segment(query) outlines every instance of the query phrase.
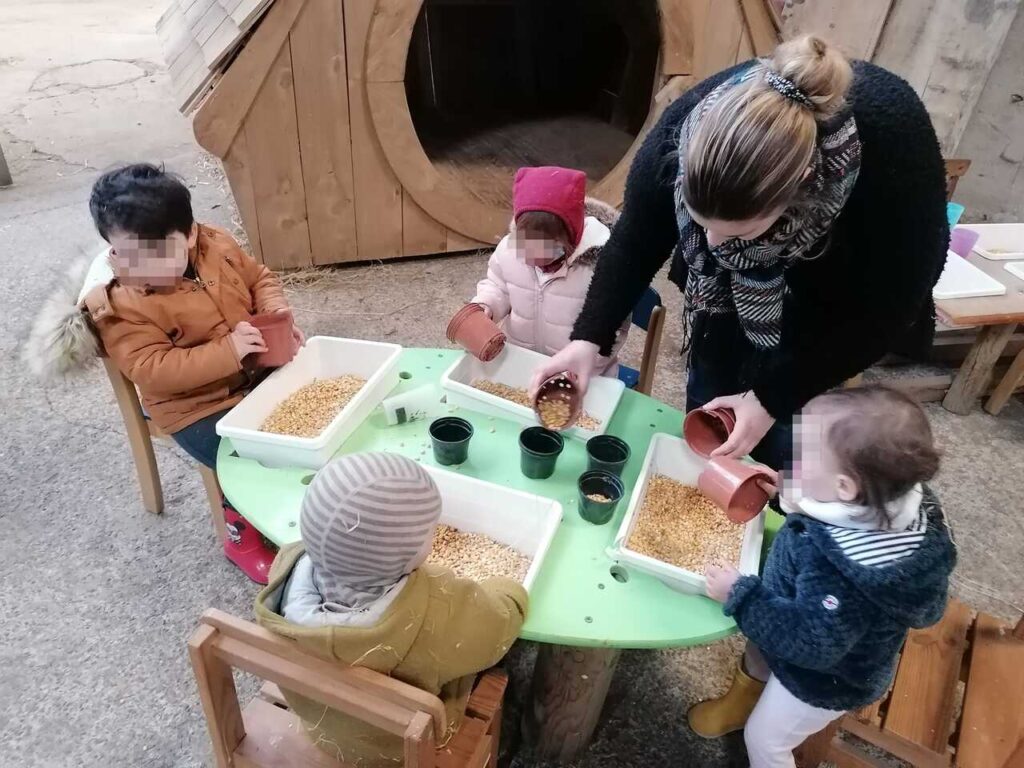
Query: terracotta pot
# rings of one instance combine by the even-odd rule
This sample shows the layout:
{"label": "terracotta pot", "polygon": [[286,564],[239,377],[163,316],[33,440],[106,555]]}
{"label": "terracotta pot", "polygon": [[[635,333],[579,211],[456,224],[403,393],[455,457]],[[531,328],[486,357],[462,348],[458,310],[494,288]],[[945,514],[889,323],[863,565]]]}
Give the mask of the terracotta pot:
{"label": "terracotta pot", "polygon": [[294,324],[293,315],[289,312],[259,314],[252,317],[249,322],[261,332],[267,351],[256,356],[255,361],[258,366],[268,368],[279,367],[291,361],[295,356],[297,348],[293,334]]}
{"label": "terracotta pot", "polygon": [[708,411],[699,408],[690,411],[686,416],[683,423],[683,436],[690,448],[699,455],[706,458],[710,457],[711,453],[725,443],[735,426],[735,415],[731,409],[722,408]]}
{"label": "terracotta pot", "polygon": [[[552,376],[545,380],[539,387],[533,399],[532,406],[539,422],[544,426],[557,431],[561,431],[572,427],[578,420],[582,412],[584,395],[576,384],[576,375],[567,371]],[[550,425],[545,422],[540,410],[542,403],[560,401],[568,405],[567,421],[560,425]]]}
{"label": "terracotta pot", "polygon": [[454,315],[447,326],[446,335],[450,342],[457,344],[478,359],[484,362],[492,361],[502,350],[506,342],[506,336],[494,322],[488,318],[481,305],[472,303],[464,306]]}
{"label": "terracotta pot", "polygon": [[730,458],[718,457],[710,460],[698,479],[698,488],[726,513],[727,517],[734,523],[743,524],[755,518],[766,505],[769,498],[767,493],[758,485],[758,481],[772,481],[771,471],[761,465],[751,464]]}

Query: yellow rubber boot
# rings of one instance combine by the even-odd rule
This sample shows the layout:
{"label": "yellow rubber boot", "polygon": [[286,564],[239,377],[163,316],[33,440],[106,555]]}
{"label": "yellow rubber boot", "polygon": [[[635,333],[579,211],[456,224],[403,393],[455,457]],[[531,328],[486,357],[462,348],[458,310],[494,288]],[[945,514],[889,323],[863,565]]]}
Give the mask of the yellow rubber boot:
{"label": "yellow rubber boot", "polygon": [[743,729],[766,684],[750,676],[743,671],[742,665],[738,665],[735,677],[728,692],[719,698],[698,703],[689,710],[687,716],[690,727],[694,733],[704,738],[716,738],[729,733]]}

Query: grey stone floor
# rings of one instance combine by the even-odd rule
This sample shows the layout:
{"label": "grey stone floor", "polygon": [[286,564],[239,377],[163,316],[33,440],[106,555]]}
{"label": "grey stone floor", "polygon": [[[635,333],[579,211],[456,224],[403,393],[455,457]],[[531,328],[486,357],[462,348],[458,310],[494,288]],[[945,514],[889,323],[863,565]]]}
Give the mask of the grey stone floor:
{"label": "grey stone floor", "polygon": [[[73,766],[203,766],[209,762],[209,747],[184,644],[202,610],[213,605],[246,617],[255,590],[217,551],[198,474],[175,448],[157,447],[167,509],[159,518],[143,511],[122,426],[106,380],[97,370],[60,385],[41,386],[29,377],[18,357],[38,305],[73,261],[95,254],[101,243],[93,231],[85,203],[95,173],[119,161],[160,160],[189,180],[200,219],[235,228],[238,218],[217,166],[194,146],[188,124],[173,108],[152,28],[163,4],[152,0],[32,2],[0,0],[0,139],[17,184],[0,192],[0,265],[4,273],[0,335],[0,688],[0,765],[22,768]],[[979,412],[957,418],[934,406],[928,410],[947,455],[937,485],[957,530],[961,561],[954,590],[973,604],[1010,618],[1024,605],[1024,508],[1020,490],[1024,469],[1024,406],[1014,401],[998,419]],[[738,741],[700,742],[683,725],[687,705],[724,687],[739,646],[736,638],[709,648],[624,653],[598,738],[578,763],[583,768],[668,764],[686,766],[743,765]],[[484,263],[481,255],[332,270],[305,280],[290,279],[290,297],[306,332],[345,335],[417,345],[443,345],[443,319],[467,297]],[[678,293],[661,277],[657,282],[671,309],[655,394],[673,404],[681,403],[682,373],[678,358]],[[523,757],[520,768],[539,764]]]}

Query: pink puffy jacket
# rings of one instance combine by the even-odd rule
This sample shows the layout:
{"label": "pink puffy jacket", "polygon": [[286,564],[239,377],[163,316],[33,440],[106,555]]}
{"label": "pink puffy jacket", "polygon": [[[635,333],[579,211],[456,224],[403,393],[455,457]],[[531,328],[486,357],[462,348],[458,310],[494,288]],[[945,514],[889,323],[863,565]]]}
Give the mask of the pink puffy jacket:
{"label": "pink puffy jacket", "polygon": [[[557,272],[546,274],[518,258],[507,236],[499,242],[489,261],[487,277],[478,283],[476,296],[471,300],[489,307],[493,320],[501,325],[510,343],[549,355],[556,353],[569,343],[571,331],[584,303],[600,249],[610,236],[610,229],[595,217],[587,215],[580,244]],[[597,371],[609,376],[617,375],[617,353],[625,341],[630,323],[628,317],[619,331],[610,357],[601,359]],[[588,211],[592,203],[588,200]]]}

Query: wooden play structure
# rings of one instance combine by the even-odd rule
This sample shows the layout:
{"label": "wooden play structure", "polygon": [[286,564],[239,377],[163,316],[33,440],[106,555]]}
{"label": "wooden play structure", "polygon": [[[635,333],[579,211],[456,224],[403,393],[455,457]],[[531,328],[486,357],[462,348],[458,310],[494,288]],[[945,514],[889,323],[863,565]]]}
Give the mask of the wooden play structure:
{"label": "wooden play structure", "polygon": [[[987,614],[974,612],[970,607],[953,599],[940,623],[927,629],[911,631],[904,646],[892,690],[879,701],[859,711],[848,713],[829,727],[807,740],[796,755],[800,768],[816,768],[823,760],[843,768],[879,768],[891,764],[875,757],[879,749],[918,768],[1019,768],[1024,765],[1024,618],[1012,627]],[[875,753],[850,740],[838,737],[842,732],[875,746]]]}
{"label": "wooden play structure", "polygon": [[591,180],[589,195],[619,205],[628,166],[646,130],[669,102],[699,80],[734,63],[771,50],[778,41],[776,17],[765,0],[560,0],[230,0],[175,0],[157,25],[182,111],[193,110],[196,140],[222,161],[254,254],[274,269],[470,250],[496,242],[508,230],[511,177],[519,165],[558,164],[584,169]]}
{"label": "wooden play structure", "polygon": [[[217,768],[261,768],[355,768],[351,762],[342,763],[312,743],[298,717],[289,710],[279,687],[297,692],[404,740],[404,766],[411,768],[496,768],[503,700],[507,679],[505,672],[495,669],[481,674],[468,701],[466,713],[457,731],[446,739],[446,709],[439,698],[400,681],[365,668],[344,667],[304,651],[295,644],[264,629],[213,608],[204,614],[188,645]],[[268,682],[257,697],[241,709],[232,670],[244,671]]]}

